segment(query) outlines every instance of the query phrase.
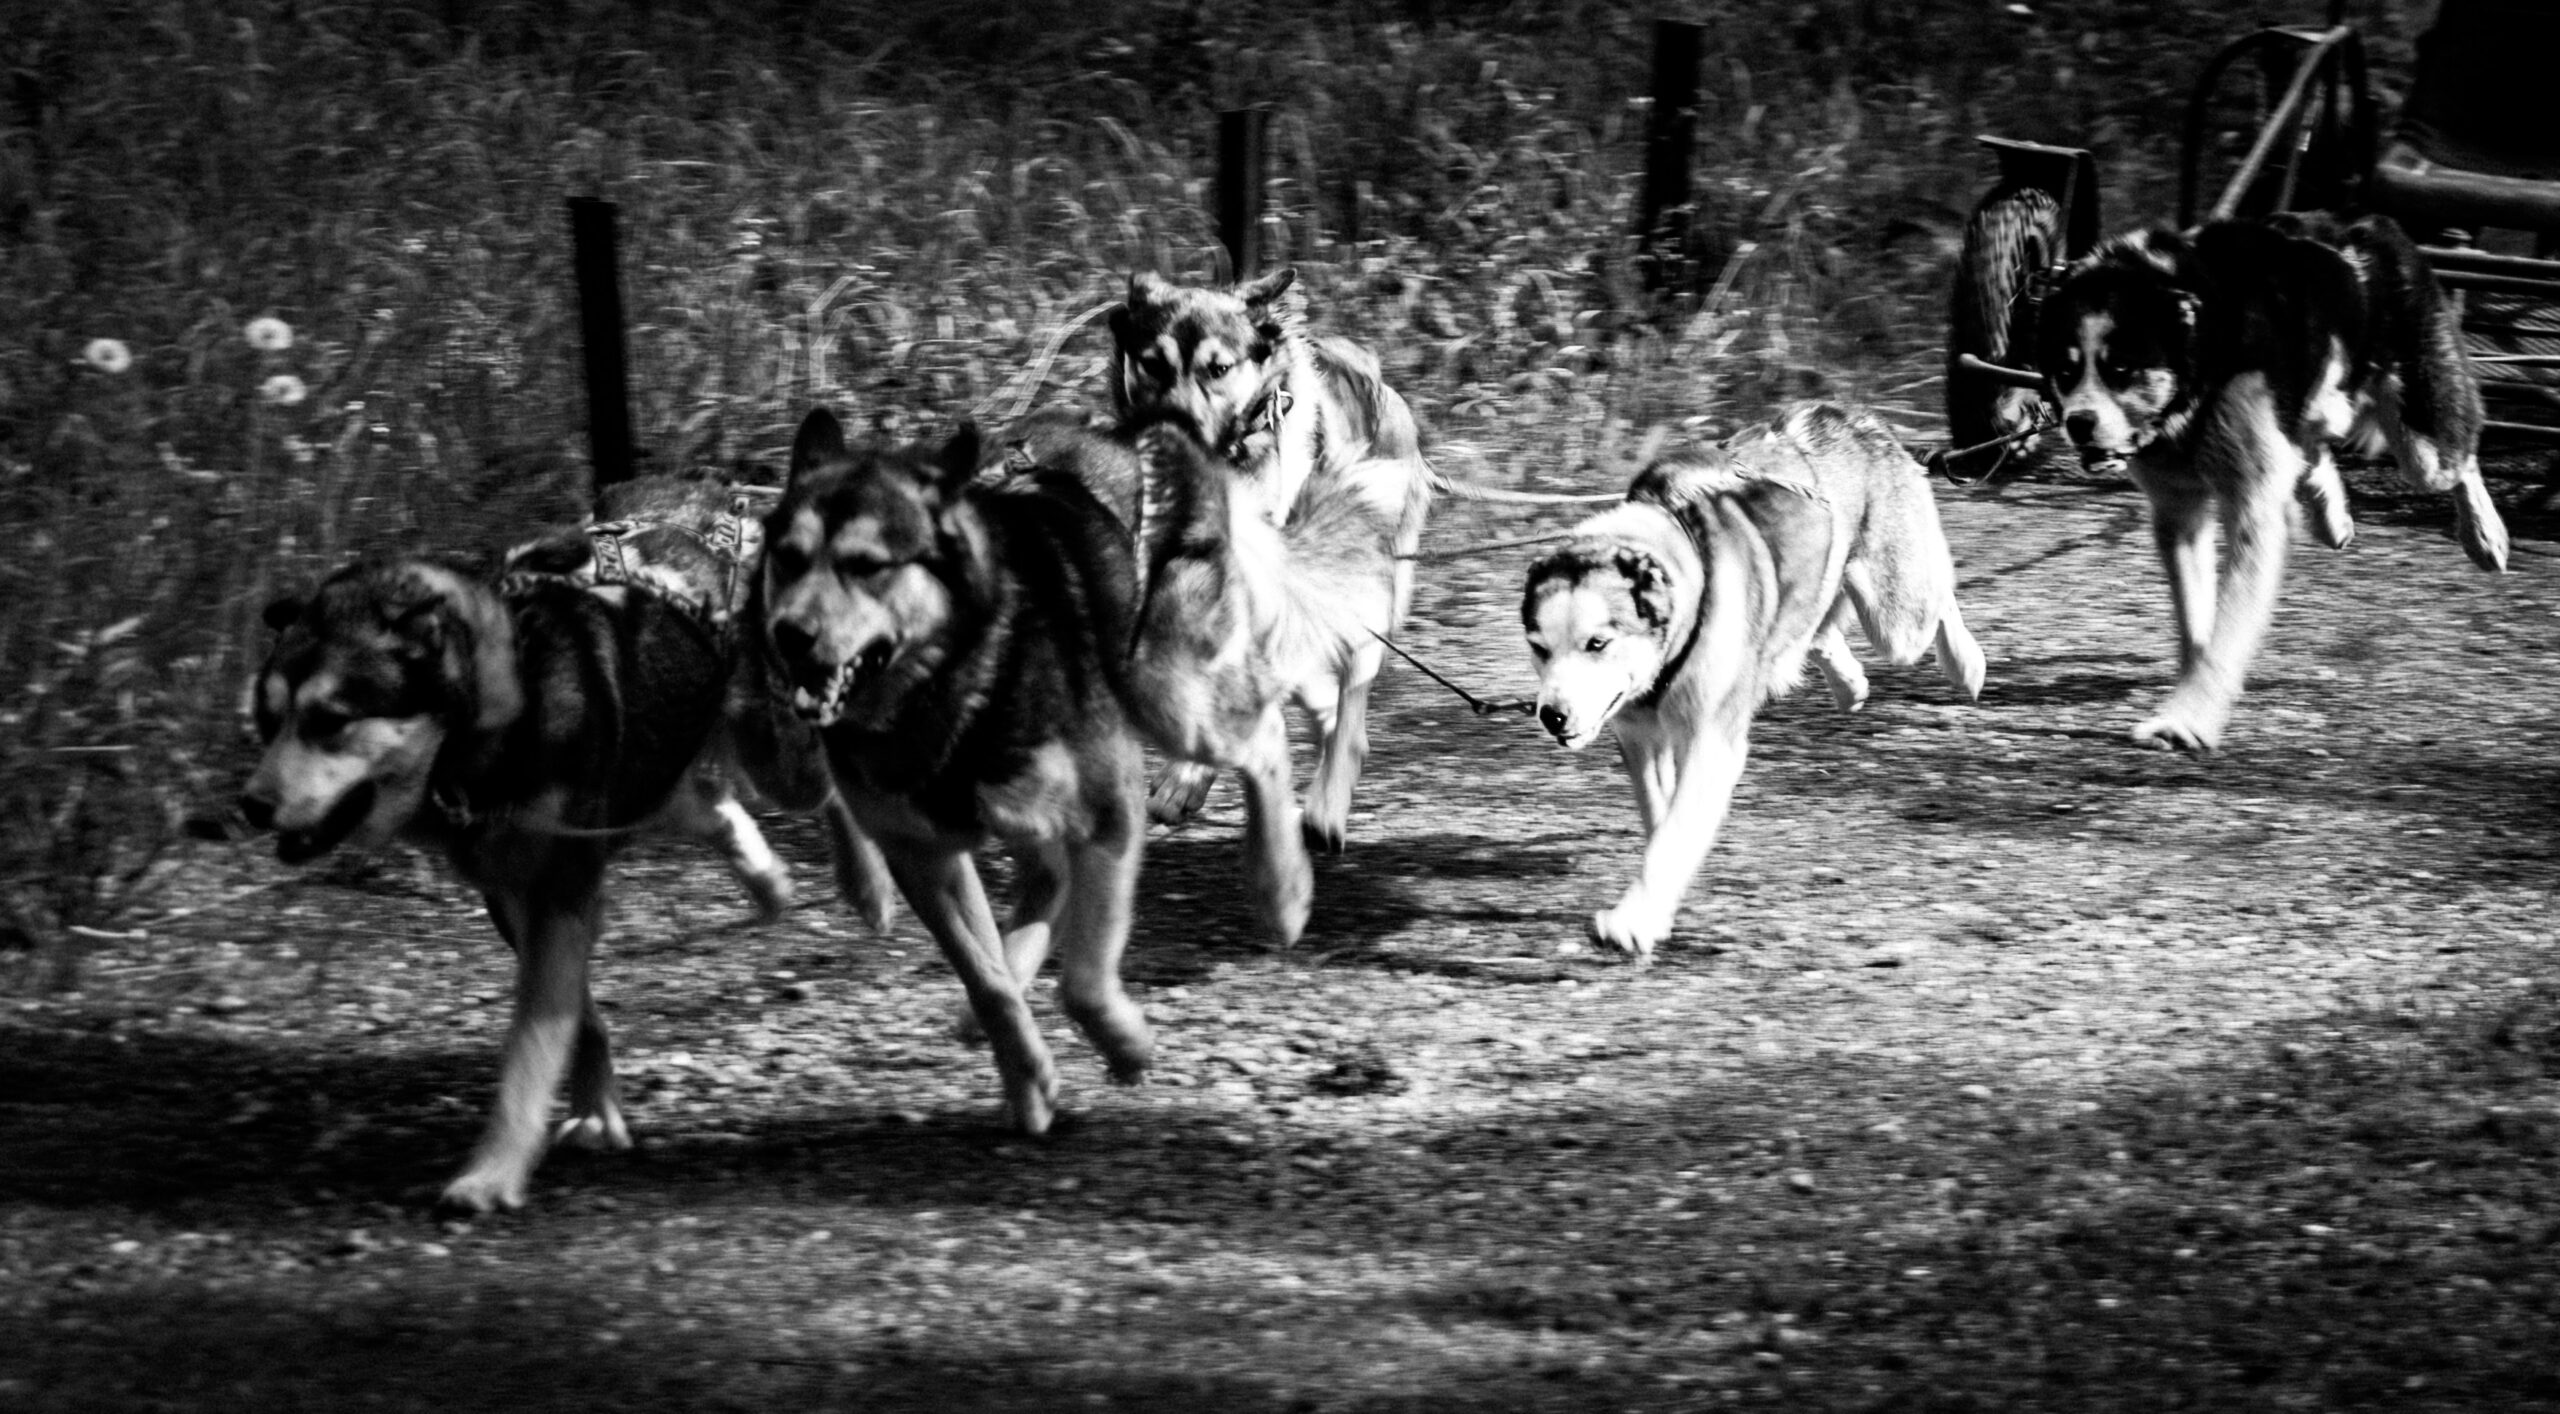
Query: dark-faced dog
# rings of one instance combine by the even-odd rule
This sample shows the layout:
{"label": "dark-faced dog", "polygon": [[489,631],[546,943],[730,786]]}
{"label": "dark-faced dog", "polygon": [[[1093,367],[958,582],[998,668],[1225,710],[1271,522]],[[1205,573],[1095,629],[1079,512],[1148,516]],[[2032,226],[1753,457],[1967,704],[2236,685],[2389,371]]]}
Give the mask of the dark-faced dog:
{"label": "dark-faced dog", "polygon": [[571,1103],[561,1140],[618,1149],[631,1142],[617,1099],[607,1028],[589,993],[588,962],[600,926],[606,860],[617,842],[654,821],[716,835],[695,768],[720,720],[729,662],[704,623],[661,596],[636,588],[593,589],[542,578],[507,593],[437,562],[409,559],[359,564],[333,574],[308,596],[271,605],[266,619],[280,634],[255,683],[255,715],[266,749],[241,798],[251,823],[276,831],[279,857],[298,864],[339,848],[372,848],[397,835],[440,850],[484,897],[492,920],[518,956],[518,974],[497,1102],[471,1161],[444,1191],[447,1204],[472,1211],[519,1206],[548,1136],[550,1104],[566,1071]]}
{"label": "dark-faced dog", "polygon": [[[1055,936],[1063,1007],[1123,1082],[1140,1078],[1150,1061],[1150,1030],[1118,979],[1145,825],[1141,739],[1126,709],[1125,659],[1136,622],[1135,573],[1125,528],[1074,478],[1033,473],[997,487],[976,484],[977,437],[966,431],[942,448],[849,448],[834,416],[812,411],[798,432],[785,497],[766,522],[766,554],[747,624],[782,675],[794,707],[818,727],[836,788],[883,852],[903,894],[956,970],[997,1062],[1012,1122],[1027,1134],[1044,1132],[1053,1114],[1058,1080],[1024,996]],[[990,842],[1012,847],[1022,887],[1010,929],[1000,934],[974,859]]]}
{"label": "dark-faced dog", "polygon": [[[2037,362],[2062,400],[2066,430],[2092,468],[2127,468],[2150,502],[2157,547],[2168,574],[2179,635],[2181,675],[2167,702],[2132,731],[2136,741],[2200,753],[2216,748],[2273,612],[2287,547],[2287,503],[2298,495],[2315,538],[2335,549],[2352,539],[2353,525],[2331,444],[2378,430],[2412,486],[2454,493],[2460,540],[2477,565],[2503,570],[2508,538],[2477,467],[2480,394],[2461,345],[2457,315],[2413,244],[2387,217],[2340,226],[2323,218],[2212,222],[2189,236],[2157,231],[2112,241],[2072,267],[2042,309]],[[2217,512],[2229,544],[2218,584],[2213,560]]]}

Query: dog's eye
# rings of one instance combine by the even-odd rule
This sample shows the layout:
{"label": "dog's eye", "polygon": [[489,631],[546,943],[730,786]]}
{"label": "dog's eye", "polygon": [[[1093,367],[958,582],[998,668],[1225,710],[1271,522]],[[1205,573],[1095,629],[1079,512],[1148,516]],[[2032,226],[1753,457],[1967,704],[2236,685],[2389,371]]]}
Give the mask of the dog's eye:
{"label": "dog's eye", "polygon": [[310,708],[303,713],[300,734],[305,740],[324,741],[340,736],[350,725],[353,719],[345,713],[323,708]]}
{"label": "dog's eye", "polygon": [[892,567],[889,562],[867,555],[847,555],[838,557],[835,562],[836,573],[848,578],[867,579]]}
{"label": "dog's eye", "polygon": [[772,572],[784,579],[796,578],[808,568],[808,556],[796,546],[769,540],[766,555],[768,565]]}
{"label": "dog's eye", "polygon": [[1204,377],[1212,381],[1223,379],[1231,370],[1233,365],[1225,361],[1213,358],[1205,363],[1202,370]]}
{"label": "dog's eye", "polygon": [[1604,635],[1594,635],[1585,646],[1585,651],[1596,654],[1605,651],[1613,641],[1611,637]]}

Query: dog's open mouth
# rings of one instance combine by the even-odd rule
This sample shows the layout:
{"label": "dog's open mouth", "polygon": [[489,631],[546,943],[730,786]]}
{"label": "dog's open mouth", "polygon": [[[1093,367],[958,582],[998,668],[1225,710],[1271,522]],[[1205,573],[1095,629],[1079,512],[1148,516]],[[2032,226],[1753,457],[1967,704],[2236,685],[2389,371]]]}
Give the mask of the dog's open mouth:
{"label": "dog's open mouth", "polygon": [[365,780],[347,791],[319,822],[305,829],[279,831],[276,849],[279,860],[289,865],[299,865],[326,853],[342,843],[359,828],[370,815],[376,802],[377,790],[373,782]]}
{"label": "dog's open mouth", "polygon": [[2082,447],[2079,452],[2084,469],[2090,472],[2107,475],[2119,475],[2125,472],[2130,462],[2130,455],[2126,452],[2089,447]]}
{"label": "dog's open mouth", "polygon": [[791,704],[795,714],[824,728],[842,718],[847,700],[859,684],[877,677],[895,657],[898,644],[884,637],[869,644],[851,662],[829,669],[817,664],[802,664],[796,672]]}

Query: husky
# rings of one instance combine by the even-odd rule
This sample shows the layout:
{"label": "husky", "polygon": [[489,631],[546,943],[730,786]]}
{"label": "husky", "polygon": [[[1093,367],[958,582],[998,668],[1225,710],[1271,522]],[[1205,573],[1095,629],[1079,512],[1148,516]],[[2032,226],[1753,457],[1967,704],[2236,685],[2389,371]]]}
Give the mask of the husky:
{"label": "husky", "polygon": [[1312,470],[1284,527],[1267,519],[1244,481],[1181,411],[1167,407],[1141,411],[1114,429],[1046,413],[1018,424],[1005,437],[1015,470],[1071,476],[1111,510],[1132,535],[1140,618],[1128,649],[1130,709],[1148,740],[1177,765],[1237,771],[1246,791],[1245,877],[1257,920],[1283,948],[1302,936],[1312,899],[1312,872],[1301,830],[1292,822],[1291,767],[1284,701],[1337,678],[1350,644],[1374,641],[1392,626],[1394,553],[1390,530],[1369,513],[1361,491],[1370,469],[1327,462]]}
{"label": "husky", "polygon": [[1530,568],[1521,616],[1539,681],[1537,719],[1568,750],[1581,750],[1612,722],[1648,837],[1637,879],[1588,925],[1595,941],[1643,960],[1668,933],[1681,899],[1712,846],[1746,761],[1750,724],[1762,703],[1791,689],[1810,655],[1842,711],[1862,706],[1869,686],[1842,633],[1853,613],[1888,662],[1907,665],[1933,647],[1940,672],[1970,700],[1980,695],[1985,661],[1956,604],[1954,569],[1925,473],[1873,415],[1808,404],[1704,451],[1657,460],[1634,478],[1624,502],[1587,520]]}
{"label": "husky", "polygon": [[700,763],[719,731],[731,664],[708,625],[666,597],[634,586],[586,587],[551,576],[528,576],[504,589],[430,559],[358,562],[326,578],[308,596],[278,600],[264,615],[278,636],[254,684],[254,716],[266,748],[240,799],[250,823],[276,832],[278,857],[296,865],[341,848],[371,850],[398,836],[442,852],[484,899],[493,922],[517,955],[517,979],[497,1101],[470,1161],[442,1192],[446,1206],[476,1212],[522,1206],[530,1173],[545,1147],[550,1106],[566,1071],[571,1105],[556,1139],[589,1147],[628,1148],[605,1023],[589,992],[588,963],[600,929],[607,858],[622,839],[654,823],[725,841],[729,827]]}
{"label": "husky", "polygon": [[[2355,529],[2331,445],[2387,441],[2411,486],[2453,494],[2463,549],[2483,570],[2503,571],[2509,540],[2478,469],[2481,398],[2459,334],[2459,316],[2414,245],[2386,216],[2342,226],[2324,217],[2209,223],[2188,236],[2157,230],[2116,239],[2074,264],[2042,306],[2036,360],[2061,402],[2065,430],[2091,469],[2128,471],[2147,497],[2179,634],[2180,678],[2166,702],[2132,729],[2134,742],[2201,754],[2217,749],[2254,654],[2272,618],[2288,547],[2288,500],[2300,499],[2312,537],[2333,550],[2349,544]],[[2217,585],[2214,564],[2217,514],[2229,545]]]}
{"label": "husky", "polygon": [[[1146,823],[1141,738],[1127,710],[1126,656],[1137,619],[1135,572],[1127,530],[1076,478],[1040,473],[979,485],[977,435],[965,428],[941,448],[849,448],[837,419],[823,408],[809,413],[796,436],[787,488],[765,525],[765,552],[745,624],[771,657],[794,709],[817,729],[835,785],[955,971],[994,1054],[1012,1124],[1029,1135],[1046,1132],[1056,1106],[1057,1071],[1027,1007],[1026,992],[1055,936],[1062,1005],[1122,1083],[1141,1079],[1151,1060],[1150,1028],[1118,980]],[[1021,890],[1009,929],[1000,935],[974,857],[995,841],[1012,847]]]}
{"label": "husky", "polygon": [[[504,564],[502,586],[545,574],[583,585],[637,585],[662,595],[708,623],[725,647],[738,644],[735,621],[762,549],[762,519],[779,490],[655,475],[614,483],[599,494],[596,520],[581,531],[560,533],[514,548]],[[886,933],[894,917],[896,893],[877,848],[861,834],[848,809],[834,795],[813,730],[790,711],[763,655],[739,654],[735,659],[720,732],[697,765],[696,788],[723,829],[712,837],[767,922],[782,915],[793,899],[789,875],[738,798],[738,785],[787,810],[818,813],[825,826],[841,894],[874,932]]]}
{"label": "husky", "polygon": [[[1409,406],[1386,382],[1374,354],[1347,339],[1311,337],[1293,267],[1230,289],[1182,288],[1146,271],[1132,276],[1125,301],[1109,315],[1116,351],[1108,376],[1114,409],[1125,424],[1158,408],[1179,412],[1232,470],[1251,506],[1273,526],[1316,513],[1304,497],[1326,467],[1352,488],[1364,521],[1327,509],[1322,519],[1364,539],[1383,534],[1394,553],[1383,572],[1391,607],[1384,633],[1393,633],[1410,605],[1414,553],[1425,525],[1433,483]],[[1344,848],[1352,793],[1367,753],[1367,701],[1385,651],[1381,641],[1364,633],[1341,645],[1339,654],[1308,660],[1312,677],[1295,685],[1299,700],[1316,723],[1322,744],[1302,823],[1309,843],[1330,853]],[[1210,768],[1193,765],[1170,770],[1150,801],[1156,819],[1175,822],[1197,809],[1214,777]]]}

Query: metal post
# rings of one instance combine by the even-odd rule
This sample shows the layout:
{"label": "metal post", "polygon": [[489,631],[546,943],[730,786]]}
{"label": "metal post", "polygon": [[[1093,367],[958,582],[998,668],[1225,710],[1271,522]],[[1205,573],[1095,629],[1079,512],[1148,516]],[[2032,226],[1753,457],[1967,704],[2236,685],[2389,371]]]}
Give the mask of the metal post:
{"label": "metal post", "polygon": [[1693,209],[1690,182],[1699,94],[1699,73],[1703,25],[1660,19],[1656,22],[1652,102],[1647,141],[1647,165],[1639,234],[1641,261],[1648,289],[1657,291],[1682,282],[1686,272],[1681,271]]}
{"label": "metal post", "polygon": [[1266,113],[1263,109],[1222,110],[1219,123],[1219,155],[1216,186],[1216,213],[1219,238],[1229,258],[1229,281],[1240,282],[1259,274],[1262,259],[1260,230],[1264,209],[1264,174]]}
{"label": "metal post", "polygon": [[569,202],[589,409],[592,474],[595,491],[633,476],[634,454],[628,399],[623,310],[618,275],[615,205],[597,198],[570,198]]}

